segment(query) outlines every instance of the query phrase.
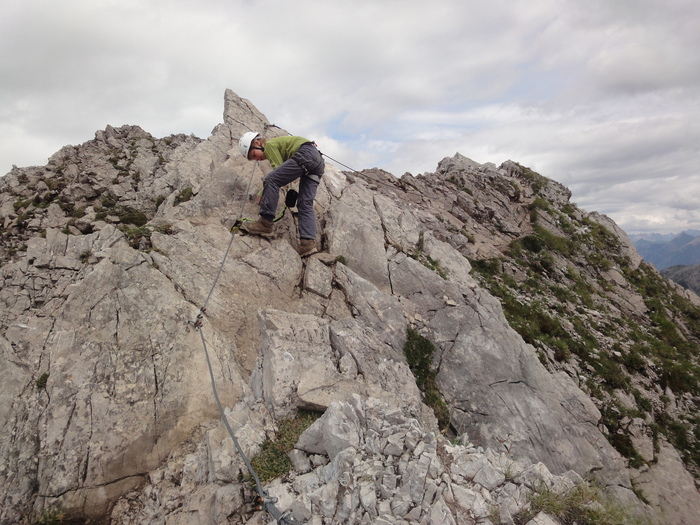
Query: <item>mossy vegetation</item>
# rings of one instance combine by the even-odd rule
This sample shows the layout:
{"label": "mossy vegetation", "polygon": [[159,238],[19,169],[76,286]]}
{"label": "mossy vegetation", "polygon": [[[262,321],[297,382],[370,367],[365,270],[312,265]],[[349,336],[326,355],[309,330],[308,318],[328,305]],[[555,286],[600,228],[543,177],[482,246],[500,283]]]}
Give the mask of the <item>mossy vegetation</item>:
{"label": "mossy vegetation", "polygon": [[644,460],[635,448],[633,444],[630,436],[621,425],[621,421],[625,416],[630,417],[637,417],[642,414],[638,411],[631,411],[619,405],[619,403],[612,403],[605,406],[601,412],[602,417],[601,422],[606,428],[608,432],[608,440],[619,453],[628,460],[630,468],[639,468],[644,465]]}
{"label": "mossy vegetation", "polygon": [[57,508],[49,508],[41,511],[41,513],[32,521],[32,525],[84,525],[87,521],[81,518],[68,518],[64,512]]}
{"label": "mossy vegetation", "polygon": [[126,236],[130,246],[137,249],[142,249],[146,251],[150,250],[152,248],[151,239],[153,231],[166,235],[172,234],[172,227],[169,223],[155,227],[149,226],[143,226],[132,228],[122,228]]}
{"label": "mossy vegetation", "polygon": [[433,359],[436,348],[432,342],[420,334],[416,329],[409,327],[407,331],[407,339],[403,349],[409,366],[416,380],[416,384],[423,394],[424,398],[424,403],[432,409],[438,421],[439,428],[444,432],[449,427],[450,421],[449,410],[438,388],[436,379],[437,373],[433,366]]}
{"label": "mossy vegetation", "polygon": [[524,178],[529,181],[530,184],[534,193],[537,194],[545,187],[547,186],[547,179],[541,175],[529,168],[525,166],[516,163],[519,167],[521,169],[521,173]]}
{"label": "mossy vegetation", "polygon": [[[287,453],[293,449],[300,436],[314,421],[320,417],[321,413],[300,410],[295,418],[287,419],[280,422],[279,430],[275,439],[266,439],[261,446],[261,450],[255,457],[251,458],[251,464],[263,484],[288,473],[292,467]],[[252,476],[247,481],[253,482]]]}
{"label": "mossy vegetation", "polygon": [[116,217],[119,222],[126,225],[132,225],[138,227],[144,226],[149,220],[148,215],[142,211],[129,206],[120,205],[116,197],[108,193],[100,200],[101,206],[95,206],[95,220],[106,220],[109,216]]}
{"label": "mossy vegetation", "polygon": [[138,227],[136,228],[127,228],[124,232],[129,242],[129,245],[134,248],[139,248],[142,242],[145,241],[150,245],[150,239],[152,231],[147,227]]}
{"label": "mossy vegetation", "polygon": [[520,254],[521,250],[525,250],[534,253],[539,253],[545,250],[550,253],[556,253],[569,256],[575,253],[578,248],[575,242],[567,238],[558,236],[552,233],[543,227],[536,225],[533,227],[534,233],[527,235],[522,238],[515,241],[511,244],[511,252],[514,256]]}
{"label": "mossy vegetation", "polygon": [[44,509],[41,513],[37,519],[33,523],[33,525],[61,525],[66,522],[64,522],[64,517],[63,513],[55,509]]}
{"label": "mossy vegetation", "polygon": [[174,203],[175,206],[188,201],[192,198],[193,194],[193,189],[190,187],[186,187],[181,190],[175,198]]}
{"label": "mossy vegetation", "polygon": [[424,245],[423,234],[421,233],[419,240],[414,250],[408,255],[412,258],[420,262],[427,268],[437,273],[441,277],[446,280],[449,278],[445,270],[441,267],[440,262],[432,258],[424,252]]}
{"label": "mossy vegetation", "polygon": [[464,192],[470,195],[474,195],[473,194],[472,190],[464,186],[463,181],[460,180],[457,176],[453,175],[451,176],[447,180],[456,185],[459,190]]}
{"label": "mossy vegetation", "polygon": [[128,206],[120,206],[116,208],[117,212],[117,216],[119,217],[119,221],[124,224],[132,224],[138,227],[145,225],[148,221],[148,216],[144,212],[140,211]]}
{"label": "mossy vegetation", "polygon": [[49,373],[47,372],[43,372],[37,379],[35,383],[37,389],[42,390],[46,388],[47,382],[49,377]]}
{"label": "mossy vegetation", "polygon": [[[122,229],[143,227],[151,218],[158,205],[164,202],[165,196],[149,198],[144,195],[138,195],[140,186],[149,175],[159,176],[166,149],[174,149],[184,142],[192,142],[193,137],[177,136],[169,141],[153,139],[144,134],[135,139],[125,137],[134,130],[127,126],[124,130],[120,129],[114,130],[120,137],[131,142],[120,145],[93,142],[76,148],[74,153],[69,154],[70,160],[52,161],[45,167],[22,168],[16,176],[20,184],[5,188],[5,193],[12,196],[10,211],[3,219],[0,228],[0,262],[14,260],[29,237],[45,231],[43,224],[50,206],[59,206],[66,219],[54,227],[68,235],[83,235],[92,233],[94,229],[88,221],[77,222],[94,210],[94,220],[114,223]],[[148,175],[139,168],[138,158],[154,156],[159,157],[161,162]],[[178,196],[181,202],[192,197],[192,190],[184,189]],[[110,186],[118,183],[121,187],[118,191]],[[88,185],[95,191],[85,191]],[[129,193],[129,186],[137,195]],[[86,150],[77,155],[82,148]]]}
{"label": "mossy vegetation", "polygon": [[547,488],[543,485],[530,496],[529,508],[515,515],[513,521],[516,525],[524,525],[530,522],[538,513],[543,512],[554,517],[563,525],[651,525],[649,521],[643,517],[633,514],[628,508],[605,496],[599,488],[594,485],[583,483],[566,492],[560,493]]}

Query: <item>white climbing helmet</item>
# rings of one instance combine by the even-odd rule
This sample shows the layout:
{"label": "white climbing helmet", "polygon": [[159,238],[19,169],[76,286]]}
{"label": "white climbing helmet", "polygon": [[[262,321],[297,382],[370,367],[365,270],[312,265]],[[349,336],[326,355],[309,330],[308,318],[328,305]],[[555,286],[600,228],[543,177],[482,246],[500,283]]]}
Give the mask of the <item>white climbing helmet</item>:
{"label": "white climbing helmet", "polygon": [[239,140],[239,150],[243,156],[247,159],[253,141],[258,137],[259,137],[259,133],[255,132],[245,132]]}

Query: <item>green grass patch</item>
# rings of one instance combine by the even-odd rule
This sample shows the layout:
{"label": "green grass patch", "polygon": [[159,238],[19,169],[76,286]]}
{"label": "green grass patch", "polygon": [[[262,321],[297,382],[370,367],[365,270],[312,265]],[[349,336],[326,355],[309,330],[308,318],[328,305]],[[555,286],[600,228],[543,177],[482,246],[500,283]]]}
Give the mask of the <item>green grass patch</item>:
{"label": "green grass patch", "polygon": [[439,274],[444,280],[448,279],[446,272],[441,268],[440,263],[423,252],[424,242],[422,233],[413,252],[408,254],[412,258],[423,264],[427,268]]}
{"label": "green grass patch", "polygon": [[447,280],[448,278],[447,274],[440,264],[437,260],[433,259],[429,256],[425,255],[425,256],[420,258],[420,262],[426,267],[436,272],[442,279]]}
{"label": "green grass patch", "polygon": [[[603,226],[578,214],[572,205],[563,206],[560,212],[539,195],[528,207],[533,217],[542,219],[546,213],[555,218],[560,213],[559,224],[567,223],[561,236],[552,234],[533,220],[533,232],[511,242],[501,258],[470,260],[473,274],[483,286],[500,299],[506,319],[525,341],[535,346],[545,366],[549,367],[553,364],[544,358],[545,351],[557,361],[577,361],[585,378],[586,391],[604,405],[608,403],[615,390],[621,390],[635,398],[636,408],[630,416],[645,418],[652,414],[656,422],[648,424],[659,436],[663,434],[673,444],[696,477],[700,466],[700,416],[697,421],[688,415],[696,412],[700,390],[700,308],[683,296],[649,264],[643,263],[633,269],[628,257],[623,256],[619,238]],[[614,308],[609,307],[617,286],[603,278],[604,271],[618,269],[625,277],[632,293],[638,293],[644,300],[646,311],[638,316],[623,316]],[[688,400],[688,413],[671,419],[654,411],[652,394],[635,388],[635,379],[648,378],[640,384],[653,384]],[[634,466],[642,462],[625,429],[619,429],[612,416],[619,417],[620,412],[616,411],[607,422],[608,438],[617,450]]]}
{"label": "green grass patch", "polygon": [[35,383],[37,389],[42,390],[46,388],[46,385],[49,377],[49,373],[45,372],[44,371],[37,379]]}
{"label": "green grass patch", "polygon": [[528,180],[534,193],[536,194],[540,192],[543,188],[547,186],[548,182],[546,178],[533,170],[525,166],[516,163],[520,169],[523,177]]}
{"label": "green grass patch", "polygon": [[82,525],[86,523],[86,519],[76,518],[67,518],[64,512],[55,508],[43,509],[40,514],[30,523],[33,525]]}
{"label": "green grass patch", "polygon": [[175,206],[188,201],[192,198],[193,194],[193,189],[190,187],[186,187],[181,190],[175,198],[174,203]]}
{"label": "green grass patch", "polygon": [[[286,454],[294,448],[300,436],[321,414],[317,412],[306,411],[300,410],[295,418],[287,419],[280,422],[278,434],[274,440],[265,440],[261,446],[261,452],[251,459],[251,463],[262,483],[266,483],[289,472],[291,468],[291,462]],[[252,476],[247,481],[252,482]]]}
{"label": "green grass patch", "polygon": [[625,416],[632,417],[641,416],[640,412],[627,409],[615,402],[605,406],[601,411],[601,423],[607,428],[608,432],[607,438],[611,445],[624,457],[628,460],[630,468],[639,468],[644,464],[644,460],[634,447],[630,435],[625,429],[621,427],[620,422]]}
{"label": "green grass patch", "polygon": [[403,349],[409,366],[416,380],[417,385],[423,394],[425,404],[433,410],[438,421],[439,428],[444,431],[449,427],[450,421],[449,410],[438,388],[436,378],[437,372],[432,368],[434,354],[436,349],[433,343],[421,335],[414,328],[409,327],[407,331],[407,339]]}
{"label": "green grass patch", "polygon": [[514,525],[525,525],[541,512],[554,516],[563,525],[650,525],[648,521],[641,517],[635,515],[627,508],[602,494],[601,490],[595,486],[586,484],[581,484],[571,490],[561,493],[543,487],[531,494],[529,508],[514,516]]}
{"label": "green grass patch", "polygon": [[610,253],[619,253],[621,244],[617,236],[615,235],[602,225],[586,217],[581,220],[581,223],[587,227],[588,232],[580,236],[580,240],[592,246],[598,250],[604,250]]}
{"label": "green grass patch", "polygon": [[538,273],[551,273],[555,268],[555,259],[553,254],[559,254],[565,256],[570,256],[576,252],[578,248],[577,244],[568,238],[558,236],[535,224],[533,233],[525,236],[516,240],[511,243],[507,251],[507,255],[519,262],[524,262]]}
{"label": "green grass patch", "polygon": [[142,240],[146,239],[146,243],[150,245],[150,240],[152,232],[148,227],[142,226],[143,227],[132,228],[126,229],[124,232],[127,238],[129,245],[134,248],[138,248]]}
{"label": "green grass patch", "polygon": [[474,259],[468,259],[473,270],[486,279],[492,278],[502,273],[502,262],[498,257],[493,259],[486,259],[482,260]]}
{"label": "green grass patch", "polygon": [[138,227],[144,226],[148,222],[148,218],[146,214],[140,211],[130,207],[126,206],[121,206],[117,208],[117,215],[121,223],[128,224],[132,224]]}

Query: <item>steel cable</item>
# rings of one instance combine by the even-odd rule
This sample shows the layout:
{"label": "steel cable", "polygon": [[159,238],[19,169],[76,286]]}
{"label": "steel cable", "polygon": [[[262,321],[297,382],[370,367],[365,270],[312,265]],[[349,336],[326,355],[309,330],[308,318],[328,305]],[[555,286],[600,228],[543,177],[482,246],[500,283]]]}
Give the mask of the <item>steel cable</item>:
{"label": "steel cable", "polygon": [[[232,234],[219,268],[210,290],[194,323],[195,328],[200,334],[202,344],[205,354],[213,392],[221,418],[238,452],[255,482],[259,504],[276,520],[279,525],[294,525],[295,521],[289,512],[282,513],[275,505],[276,498],[270,498],[264,489],[257,473],[240,445],[234,432],[229,423],[219,397],[209,354],[202,328],[202,321],[206,308],[221,275],[235,236]],[[257,160],[252,168],[245,194],[247,196],[251,186],[254,173],[258,164]],[[241,202],[240,210],[236,222],[242,218],[245,205],[245,197]],[[264,127],[263,137],[268,127],[267,123]]]}

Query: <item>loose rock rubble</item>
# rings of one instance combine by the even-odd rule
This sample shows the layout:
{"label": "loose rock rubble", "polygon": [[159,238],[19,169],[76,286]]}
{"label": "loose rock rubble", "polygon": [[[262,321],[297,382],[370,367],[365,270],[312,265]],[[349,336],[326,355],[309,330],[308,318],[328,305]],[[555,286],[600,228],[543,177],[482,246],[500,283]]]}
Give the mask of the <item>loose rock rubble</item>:
{"label": "loose rock rubble", "polygon": [[[377,399],[355,397],[349,401],[333,403],[319,420],[304,432],[290,455],[295,470],[284,480],[271,483],[270,494],[278,498],[281,507],[291,509],[297,522],[318,525],[335,523],[352,524],[469,524],[514,523],[513,518],[529,506],[529,495],[545,487],[551,491],[564,492],[585,481],[573,471],[554,477],[542,463],[532,464],[516,460],[503,453],[470,445],[452,444],[439,434],[425,431],[416,419]],[[554,518],[542,515],[527,525],[534,525]]]}

